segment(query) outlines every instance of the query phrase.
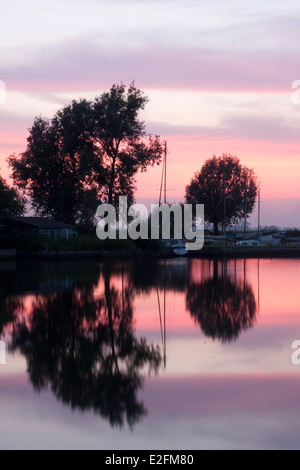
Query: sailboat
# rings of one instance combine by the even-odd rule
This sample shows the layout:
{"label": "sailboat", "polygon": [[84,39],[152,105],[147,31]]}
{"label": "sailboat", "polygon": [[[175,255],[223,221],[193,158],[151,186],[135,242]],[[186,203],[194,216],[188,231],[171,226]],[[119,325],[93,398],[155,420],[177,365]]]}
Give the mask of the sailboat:
{"label": "sailboat", "polygon": [[[178,256],[186,256],[188,253],[185,243],[180,239],[171,239],[169,240],[164,240],[164,245],[173,255]],[[167,143],[165,140],[164,145],[165,146],[164,153],[164,157],[161,182],[159,202],[160,207],[162,203],[162,195],[164,191],[164,204],[167,204]]]}

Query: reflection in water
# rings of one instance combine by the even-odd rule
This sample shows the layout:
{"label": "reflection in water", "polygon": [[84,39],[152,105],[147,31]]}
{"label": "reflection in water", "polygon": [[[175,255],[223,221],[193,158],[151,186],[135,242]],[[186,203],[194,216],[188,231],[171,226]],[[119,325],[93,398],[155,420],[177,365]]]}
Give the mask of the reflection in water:
{"label": "reflection in water", "polygon": [[[19,297],[12,294],[14,291],[14,289],[10,290],[14,284],[16,267],[15,263],[0,263],[0,340],[5,328],[5,327],[13,322],[14,317],[20,306],[20,301]],[[12,295],[8,295],[11,293]]]}
{"label": "reflection in water", "polygon": [[12,324],[15,317],[16,313],[22,309],[22,303],[18,297],[8,297],[4,296],[1,292],[0,297],[0,335],[2,336],[4,330],[8,325]]}
{"label": "reflection in water", "polygon": [[186,294],[186,299],[187,307],[195,321],[199,323],[204,334],[209,337],[227,342],[237,339],[242,331],[253,326],[255,322],[257,307],[256,302],[252,288],[246,281],[246,259],[244,266],[244,275],[243,279],[230,275],[227,271],[227,261],[219,262],[214,259],[212,276],[202,280],[198,283],[191,281],[188,286]]}
{"label": "reflection in water", "polygon": [[27,359],[29,377],[35,389],[39,391],[49,387],[60,400],[75,409],[79,409],[83,411],[91,409],[108,419],[111,424],[122,426],[125,420],[131,427],[147,413],[143,404],[136,396],[143,385],[142,373],[147,365],[149,370],[157,372],[161,362],[159,349],[147,344],[145,340],[135,338],[133,331],[133,293],[130,285],[120,291],[110,285],[110,272],[108,267],[103,271],[104,290],[103,295],[96,299],[90,286],[76,286],[72,290],[60,291],[40,296],[32,303],[32,309],[29,316],[22,321],[18,321],[14,326],[10,348],[12,352],[19,350]]}
{"label": "reflection in water", "polygon": [[164,361],[166,360],[166,318],[173,313],[167,310],[166,293],[179,292],[186,301],[187,309],[206,335],[224,342],[237,339],[242,330],[255,324],[257,307],[252,288],[246,279],[245,270],[242,276],[229,269],[227,261],[179,260],[156,262],[143,260],[122,264],[99,264],[95,262],[41,263],[22,263],[8,276],[0,270],[0,334],[8,334],[11,339],[9,349],[13,352],[19,351],[26,359],[29,377],[35,390],[39,391],[50,388],[55,396],[73,409],[91,410],[109,420],[112,426],[134,425],[146,415],[144,404],[138,396],[143,387],[145,372],[157,373],[163,362],[161,348],[137,336],[134,330],[134,306],[136,297],[141,295],[150,301],[152,296],[158,306],[157,317],[162,328],[162,346]]}
{"label": "reflection in water", "polygon": [[4,328],[12,324],[19,316],[22,312],[26,313],[25,301],[32,296],[42,295],[54,292],[73,288],[77,285],[84,285],[92,289],[97,284],[99,276],[99,268],[96,263],[87,262],[85,263],[75,262],[61,263],[63,262],[52,263],[31,261],[31,263],[23,262],[17,264],[13,263],[0,263],[0,336],[3,332]]}

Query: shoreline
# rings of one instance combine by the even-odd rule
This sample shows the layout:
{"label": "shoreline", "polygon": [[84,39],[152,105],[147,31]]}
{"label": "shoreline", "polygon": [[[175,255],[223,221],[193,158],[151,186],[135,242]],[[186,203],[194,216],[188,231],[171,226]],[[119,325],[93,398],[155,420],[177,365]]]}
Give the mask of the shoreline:
{"label": "shoreline", "polygon": [[190,256],[190,257],[195,258],[202,258],[206,257],[213,258],[278,258],[300,258],[300,247],[241,247],[237,248],[233,247],[228,248],[224,247],[217,248],[205,247],[202,250]]}
{"label": "shoreline", "polygon": [[[43,260],[62,259],[70,260],[79,259],[121,259],[154,258],[158,259],[171,258],[178,258],[180,257],[164,250],[155,252],[147,251],[82,251],[38,252],[29,252],[13,250],[0,250],[0,261],[14,260],[19,259],[39,259]],[[253,248],[247,247],[238,248],[232,247],[228,248],[224,247],[215,248],[209,247],[205,247],[197,252],[190,251],[185,258],[300,258],[300,247],[258,247]]]}

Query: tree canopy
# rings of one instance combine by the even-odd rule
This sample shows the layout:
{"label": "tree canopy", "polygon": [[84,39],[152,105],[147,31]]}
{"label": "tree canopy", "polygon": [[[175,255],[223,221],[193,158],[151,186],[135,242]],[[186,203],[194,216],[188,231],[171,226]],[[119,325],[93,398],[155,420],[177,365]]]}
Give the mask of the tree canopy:
{"label": "tree canopy", "polygon": [[205,216],[206,222],[213,224],[215,233],[219,233],[219,225],[224,221],[224,192],[225,194],[225,204],[226,210],[225,219],[226,225],[234,223],[239,223],[250,215],[254,208],[258,189],[257,180],[253,170],[246,167],[241,164],[239,159],[235,156],[224,154],[222,157],[214,156],[205,162],[200,172],[196,173],[190,183],[186,188],[186,202],[194,204],[204,204],[205,208]]}
{"label": "tree canopy", "polygon": [[112,86],[110,90],[92,100],[74,101],[69,105],[58,111],[51,121],[38,116],[29,132],[26,150],[19,155],[13,155],[8,159],[16,186],[21,189],[30,197],[33,207],[39,215],[48,216],[71,223],[79,222],[86,223],[93,220],[98,205],[102,202],[117,204],[119,195],[126,195],[131,203],[134,198],[136,173],[146,171],[149,165],[160,164],[162,152],[162,145],[158,136],[147,135],[145,125],[139,116],[149,100],[133,83],[127,88],[122,84]]}
{"label": "tree canopy", "polygon": [[15,189],[10,187],[0,175],[0,219],[9,216],[20,216],[24,214],[25,208],[25,201],[18,193]]}

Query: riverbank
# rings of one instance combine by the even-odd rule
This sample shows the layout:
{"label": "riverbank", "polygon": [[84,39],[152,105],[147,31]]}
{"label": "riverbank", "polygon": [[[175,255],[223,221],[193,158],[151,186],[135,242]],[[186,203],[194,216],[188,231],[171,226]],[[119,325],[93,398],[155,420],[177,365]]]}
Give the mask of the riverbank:
{"label": "riverbank", "polygon": [[268,247],[205,247],[201,250],[197,252],[190,252],[188,257],[199,258],[217,258],[215,257],[224,258],[300,258],[300,246],[294,247],[279,247],[272,246]]}
{"label": "riverbank", "polygon": [[[31,251],[22,251],[10,250],[10,257],[28,259],[40,259],[44,260],[51,259],[113,259],[117,260],[120,259],[153,258],[176,258],[177,256],[170,251],[162,250],[140,250],[136,250],[102,251],[43,251],[39,252]],[[199,251],[190,251],[187,256],[190,258],[276,258],[300,258],[300,247],[205,247]],[[8,254],[2,256],[0,251],[0,260],[4,260],[8,259]]]}
{"label": "riverbank", "polygon": [[0,261],[4,261],[17,259],[16,258],[16,250],[14,249],[0,249]]}
{"label": "riverbank", "polygon": [[37,252],[17,251],[17,258],[26,259],[40,259],[44,260],[51,259],[71,259],[69,260],[78,259],[127,259],[134,258],[141,255],[140,253],[132,251],[53,251]]}

